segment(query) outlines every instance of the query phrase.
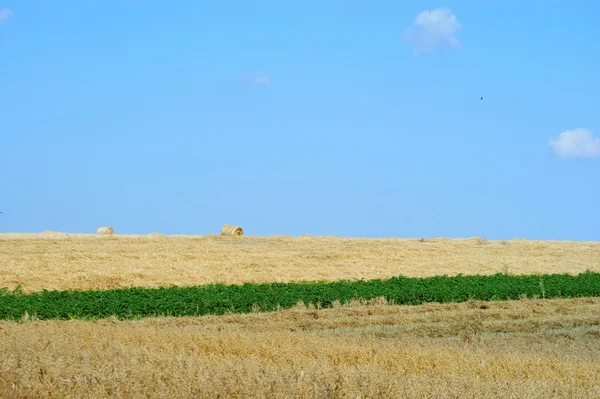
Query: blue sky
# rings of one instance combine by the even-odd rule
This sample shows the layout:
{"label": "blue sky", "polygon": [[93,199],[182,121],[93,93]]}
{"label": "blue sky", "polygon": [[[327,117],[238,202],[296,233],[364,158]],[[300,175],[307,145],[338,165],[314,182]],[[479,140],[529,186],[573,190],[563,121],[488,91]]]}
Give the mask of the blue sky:
{"label": "blue sky", "polygon": [[333,235],[351,237],[468,237],[579,240],[600,240],[600,27],[597,23],[600,2],[535,0],[471,1],[219,1],[105,0],[63,1],[3,0],[0,5],[0,232],[95,232],[98,226],[112,225],[119,234],[218,234],[222,223],[240,224],[248,235]]}

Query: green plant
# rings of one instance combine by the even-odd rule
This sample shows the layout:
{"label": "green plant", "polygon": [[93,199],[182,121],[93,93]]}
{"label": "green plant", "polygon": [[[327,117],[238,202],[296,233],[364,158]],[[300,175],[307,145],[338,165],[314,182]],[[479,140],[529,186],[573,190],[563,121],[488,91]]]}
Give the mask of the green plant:
{"label": "green plant", "polygon": [[182,316],[269,311],[291,308],[299,302],[317,308],[327,308],[354,301],[368,301],[379,297],[389,303],[413,305],[429,302],[461,302],[469,300],[514,300],[525,297],[566,298],[589,296],[600,296],[600,273],[590,273],[576,275],[560,274],[539,276],[533,275],[510,275],[503,273],[488,276],[474,275],[447,277],[411,278],[400,276],[384,280],[253,284],[233,285],[216,284],[190,287],[132,288],[98,291],[43,291],[30,294],[12,294],[0,296],[0,318],[17,320],[25,313],[36,315],[40,319],[104,318],[114,315],[119,318],[130,319],[152,316]]}

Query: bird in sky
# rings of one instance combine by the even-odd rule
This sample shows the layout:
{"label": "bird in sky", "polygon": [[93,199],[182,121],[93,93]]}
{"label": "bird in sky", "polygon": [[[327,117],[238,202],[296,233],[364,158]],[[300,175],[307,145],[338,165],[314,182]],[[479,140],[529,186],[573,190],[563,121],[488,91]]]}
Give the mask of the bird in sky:
{"label": "bird in sky", "polygon": [[483,97],[481,97],[480,100],[483,100]]}

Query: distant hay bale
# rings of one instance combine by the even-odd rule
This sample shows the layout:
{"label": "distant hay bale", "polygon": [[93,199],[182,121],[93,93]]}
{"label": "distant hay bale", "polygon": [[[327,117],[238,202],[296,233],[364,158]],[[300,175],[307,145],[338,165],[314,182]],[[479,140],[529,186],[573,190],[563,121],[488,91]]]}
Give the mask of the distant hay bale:
{"label": "distant hay bale", "polygon": [[42,233],[44,237],[51,238],[59,238],[66,237],[70,234],[67,233],[55,231],[51,231],[47,230]]}
{"label": "distant hay bale", "polygon": [[47,230],[42,233],[42,234],[47,235],[58,235],[65,236],[69,234],[67,233],[56,231]]}
{"label": "distant hay bale", "polygon": [[474,242],[476,243],[474,244],[480,245],[484,245],[489,244],[489,240],[485,238],[479,237],[474,237],[470,239]]}
{"label": "distant hay bale", "polygon": [[101,227],[97,230],[97,234],[100,235],[114,235],[114,229],[110,226],[106,227]]}
{"label": "distant hay bale", "polygon": [[242,236],[243,234],[243,230],[241,227],[227,224],[226,224],[222,227],[221,231],[221,235],[230,236]]}

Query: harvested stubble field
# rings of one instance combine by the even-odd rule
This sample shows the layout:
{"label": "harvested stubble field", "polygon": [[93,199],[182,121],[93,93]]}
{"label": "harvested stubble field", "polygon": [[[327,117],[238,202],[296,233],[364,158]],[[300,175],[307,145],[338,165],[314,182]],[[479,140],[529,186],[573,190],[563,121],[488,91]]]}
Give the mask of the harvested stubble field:
{"label": "harvested stubble field", "polygon": [[95,321],[0,321],[0,396],[19,398],[70,397],[161,397],[386,398],[515,398],[598,398],[600,392],[600,297],[566,300],[523,300],[508,302],[466,302],[459,304],[429,304],[417,306],[391,306],[384,303],[356,304],[325,310],[297,308],[281,312],[182,318],[160,318],[129,321],[110,319]]}
{"label": "harvested stubble field", "polygon": [[438,275],[475,274],[487,275],[502,272],[513,274],[578,273],[588,270],[600,273],[600,242],[536,241],[517,240],[501,241],[490,241],[478,238],[468,239],[355,239],[331,237],[274,237],[170,236],[155,235],[141,236],[108,236],[43,233],[39,234],[0,234],[0,287],[11,289],[21,285],[24,291],[108,289],[130,287],[154,287],[174,285],[184,286],[217,283],[323,281],[387,278],[399,275],[414,277],[425,277]]}
{"label": "harvested stubble field", "polygon": [[[600,398],[600,298],[581,298],[433,304],[414,306],[391,306],[382,300],[318,310],[301,306],[281,312],[178,318],[153,318],[123,321],[113,318],[101,320],[39,321],[25,315],[20,322],[0,321],[0,396],[19,398],[71,397],[180,397],[375,398],[386,397],[455,398],[459,397]],[[21,284],[23,291],[104,289],[129,287],[188,286],[208,283],[279,282],[385,278],[401,275],[417,277],[464,274],[527,274],[600,272],[600,242],[492,241],[481,239],[349,239],[329,237],[108,236],[49,234],[0,234],[0,287],[13,289]]]}

